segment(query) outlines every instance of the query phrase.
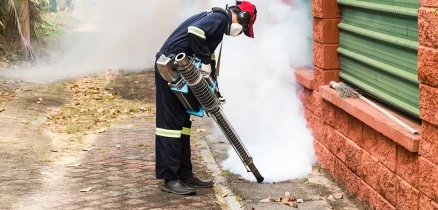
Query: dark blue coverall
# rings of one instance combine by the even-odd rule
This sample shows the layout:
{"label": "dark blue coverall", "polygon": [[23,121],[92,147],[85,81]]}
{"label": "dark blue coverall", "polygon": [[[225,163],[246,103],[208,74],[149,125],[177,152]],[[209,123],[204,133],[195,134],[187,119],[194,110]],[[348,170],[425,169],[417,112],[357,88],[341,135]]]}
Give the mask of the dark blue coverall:
{"label": "dark blue coverall", "polygon": [[[171,181],[188,179],[193,177],[191,158],[190,138],[191,130],[191,124],[190,115],[186,113],[186,109],[169,87],[167,81],[163,79],[155,64],[156,102],[156,178]],[[188,56],[195,56],[201,59],[201,62],[205,64],[211,64],[213,77],[215,73],[215,58],[214,51],[221,42],[225,33],[228,29],[231,22],[231,14],[228,9],[228,14],[208,11],[200,13],[189,18],[180,25],[168,38],[156,56],[156,60],[163,54],[167,56],[183,52]]]}

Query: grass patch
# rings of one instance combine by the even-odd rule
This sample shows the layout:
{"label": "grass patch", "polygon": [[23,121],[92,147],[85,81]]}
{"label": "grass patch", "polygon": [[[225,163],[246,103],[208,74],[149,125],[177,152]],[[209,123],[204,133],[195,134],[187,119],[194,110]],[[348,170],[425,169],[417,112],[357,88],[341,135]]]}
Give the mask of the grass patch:
{"label": "grass patch", "polygon": [[50,84],[47,88],[48,90],[56,92],[64,92],[66,87],[66,84],[64,83],[52,83],[54,84]]}
{"label": "grass patch", "polygon": [[241,205],[243,203],[243,199],[238,195],[235,194],[235,198],[237,202],[238,201]]}
{"label": "grass patch", "polygon": [[24,121],[22,121],[22,122],[25,127],[25,128],[29,129],[30,123],[37,120],[39,115],[33,115],[31,116]]}
{"label": "grass patch", "polygon": [[226,170],[222,170],[221,172],[221,176],[227,176],[231,175],[230,171]]}

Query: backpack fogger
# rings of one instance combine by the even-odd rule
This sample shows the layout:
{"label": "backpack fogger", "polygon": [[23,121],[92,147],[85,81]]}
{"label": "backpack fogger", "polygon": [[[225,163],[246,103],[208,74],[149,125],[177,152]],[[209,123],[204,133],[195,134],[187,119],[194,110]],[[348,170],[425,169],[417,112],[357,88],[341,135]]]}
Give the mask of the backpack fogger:
{"label": "backpack fogger", "polygon": [[181,101],[189,114],[201,117],[203,117],[205,113],[213,118],[231,144],[246,168],[248,172],[252,172],[259,183],[263,182],[264,178],[263,178],[254,164],[253,159],[241,141],[239,137],[224,114],[221,107],[220,94],[217,84],[217,80],[210,75],[202,75],[200,69],[201,62],[198,58],[192,57],[188,57],[185,53],[181,53],[175,56],[173,55],[166,56],[162,54],[157,61],[157,67],[162,77],[169,82],[169,85],[171,89]]}

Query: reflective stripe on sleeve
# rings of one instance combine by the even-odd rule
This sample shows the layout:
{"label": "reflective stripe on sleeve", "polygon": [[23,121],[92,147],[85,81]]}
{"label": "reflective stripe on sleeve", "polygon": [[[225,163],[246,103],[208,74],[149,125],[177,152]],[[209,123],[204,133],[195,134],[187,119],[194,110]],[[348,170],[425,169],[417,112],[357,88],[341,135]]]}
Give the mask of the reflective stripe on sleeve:
{"label": "reflective stripe on sleeve", "polygon": [[215,53],[212,53],[211,60],[215,61],[216,60]]}
{"label": "reflective stripe on sleeve", "polygon": [[182,135],[191,135],[191,128],[189,128],[183,127],[182,131]]}
{"label": "reflective stripe on sleeve", "polygon": [[174,138],[180,138],[182,133],[182,131],[180,130],[173,130],[158,128],[156,128],[156,135],[165,137]]}
{"label": "reflective stripe on sleeve", "polygon": [[189,26],[191,27],[188,27],[188,33],[191,33],[201,38],[206,39],[205,32],[201,29],[193,26]]}

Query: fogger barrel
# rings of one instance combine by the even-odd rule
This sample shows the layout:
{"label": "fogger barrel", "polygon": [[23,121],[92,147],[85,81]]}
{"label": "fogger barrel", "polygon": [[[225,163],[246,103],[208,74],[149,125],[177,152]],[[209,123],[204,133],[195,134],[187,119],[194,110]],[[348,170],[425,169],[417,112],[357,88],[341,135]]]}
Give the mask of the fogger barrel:
{"label": "fogger barrel", "polygon": [[220,105],[220,101],[219,100],[210,89],[208,82],[204,79],[200,72],[195,67],[194,63],[183,53],[179,53],[175,58],[175,64],[177,69],[181,74],[182,78],[185,80],[199,102],[204,108],[205,111],[214,119],[237,153],[240,158],[247,168],[248,171],[251,171],[256,178],[259,183],[263,182],[264,178],[263,178],[254,164],[252,158],[247,150],[244,146],[236,132],[231,125],[225,116]]}

